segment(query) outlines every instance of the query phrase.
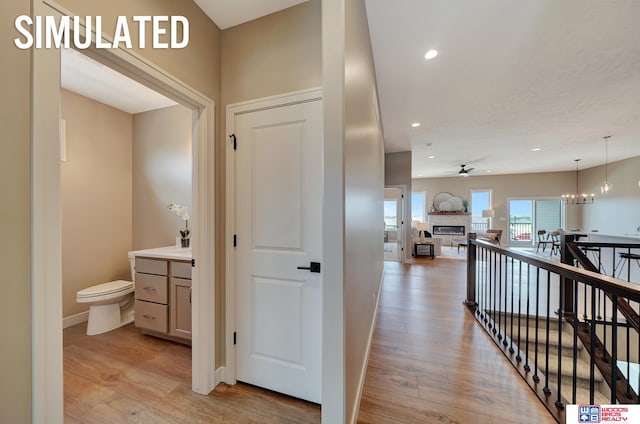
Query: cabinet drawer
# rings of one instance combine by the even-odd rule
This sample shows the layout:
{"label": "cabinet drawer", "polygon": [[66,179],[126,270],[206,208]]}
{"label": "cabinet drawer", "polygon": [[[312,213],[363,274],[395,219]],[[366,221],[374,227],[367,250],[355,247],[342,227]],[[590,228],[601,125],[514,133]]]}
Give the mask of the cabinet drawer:
{"label": "cabinet drawer", "polygon": [[168,332],[168,318],[167,305],[164,305],[137,300],[135,302],[135,326],[141,328],[163,333]]}
{"label": "cabinet drawer", "polygon": [[135,271],[144,273],[160,275],[168,275],[167,264],[166,260],[137,257],[135,259]]}
{"label": "cabinet drawer", "polygon": [[163,304],[167,304],[167,281],[168,277],[164,276],[153,275],[136,272],[135,285],[135,298],[138,300],[143,300]]}
{"label": "cabinet drawer", "polygon": [[171,268],[170,275],[173,277],[188,279],[191,279],[191,268],[192,270],[191,262],[185,262],[171,261]]}

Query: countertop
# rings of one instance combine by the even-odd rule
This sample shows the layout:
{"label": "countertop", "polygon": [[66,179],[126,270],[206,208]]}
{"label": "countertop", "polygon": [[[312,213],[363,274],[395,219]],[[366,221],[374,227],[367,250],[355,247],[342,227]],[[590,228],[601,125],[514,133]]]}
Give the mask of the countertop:
{"label": "countertop", "polygon": [[192,252],[191,248],[184,248],[177,246],[167,246],[164,247],[131,251],[128,252],[128,258],[133,258],[139,256],[157,258],[179,260],[192,260]]}
{"label": "countertop", "polygon": [[640,242],[640,234],[637,233],[633,234],[609,234],[597,232],[585,232],[588,236],[590,241],[599,241],[612,240],[612,239],[623,242],[637,243]]}

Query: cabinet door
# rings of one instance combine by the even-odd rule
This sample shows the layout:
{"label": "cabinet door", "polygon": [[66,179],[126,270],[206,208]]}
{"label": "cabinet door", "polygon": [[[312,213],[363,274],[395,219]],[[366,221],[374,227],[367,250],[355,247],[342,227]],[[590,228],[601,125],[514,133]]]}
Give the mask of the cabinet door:
{"label": "cabinet door", "polygon": [[191,280],[179,278],[170,278],[170,324],[169,335],[191,340]]}

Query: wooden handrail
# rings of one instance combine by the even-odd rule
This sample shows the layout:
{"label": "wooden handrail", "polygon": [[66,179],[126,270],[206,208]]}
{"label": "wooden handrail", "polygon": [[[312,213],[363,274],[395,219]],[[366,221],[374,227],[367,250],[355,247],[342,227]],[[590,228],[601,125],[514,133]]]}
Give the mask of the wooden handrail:
{"label": "wooden handrail", "polygon": [[[590,261],[580,246],[640,248],[640,244],[592,243],[575,241],[571,235],[561,235],[560,264],[528,252],[499,246],[476,238],[473,232],[468,237],[467,298],[465,302],[476,318],[558,422],[564,422],[564,406],[572,396],[576,403],[576,369],[578,344],[583,345],[591,356],[591,392],[589,402],[594,402],[593,366],[597,368],[613,391],[610,403],[638,403],[640,399],[617,365],[616,360],[621,359],[631,362],[629,350],[629,330],[640,335],[640,316],[629,302],[640,304],[640,286],[601,274],[599,268]],[[570,349],[573,354],[573,370],[562,374],[562,344],[569,341],[569,335],[563,333],[563,323],[574,330]],[[557,371],[550,381],[549,368],[550,341],[558,350]],[[546,354],[541,360],[535,353],[535,360],[529,357],[530,344],[534,344],[534,351],[541,347]],[[587,287],[591,293],[591,318],[587,320]],[[552,279],[558,297],[550,309]],[[531,319],[535,318],[534,343],[529,338]],[[606,316],[612,317],[610,321],[603,321],[600,315],[600,305],[604,305]],[[572,394],[563,393],[561,387],[572,381]],[[557,340],[549,340],[549,329],[557,330]],[[619,339],[626,344],[626,353],[617,348]],[[520,330],[521,320],[526,322],[526,336]],[[539,305],[541,289],[547,304]],[[535,303],[534,318],[530,316],[531,301]],[[546,340],[539,339],[538,332],[547,333]],[[623,316],[627,323],[618,323],[618,316]],[[596,330],[605,338],[602,342],[596,333]],[[584,321],[577,314],[582,308]],[[607,345],[612,348],[611,355],[606,351]],[[515,305],[513,294],[517,290]],[[582,268],[574,266],[577,261]],[[533,295],[530,286],[536,290]],[[581,295],[583,304],[578,301]]]}

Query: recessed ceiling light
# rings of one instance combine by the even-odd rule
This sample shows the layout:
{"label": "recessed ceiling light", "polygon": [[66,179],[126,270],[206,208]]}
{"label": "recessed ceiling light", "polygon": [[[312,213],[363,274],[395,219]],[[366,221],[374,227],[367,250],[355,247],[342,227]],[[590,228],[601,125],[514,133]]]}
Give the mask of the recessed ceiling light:
{"label": "recessed ceiling light", "polygon": [[488,173],[492,173],[494,171],[490,170],[485,171]]}
{"label": "recessed ceiling light", "polygon": [[436,157],[433,155],[426,157],[429,159],[433,159]]}
{"label": "recessed ceiling light", "polygon": [[424,54],[425,59],[430,60],[434,58],[438,55],[438,51],[433,49],[432,49],[428,51]]}
{"label": "recessed ceiling light", "polygon": [[539,147],[533,147],[535,148],[531,148],[531,151],[535,152],[543,150]]}
{"label": "recessed ceiling light", "polygon": [[419,122],[415,122],[411,124],[411,127],[415,128],[420,126],[421,124]]}

